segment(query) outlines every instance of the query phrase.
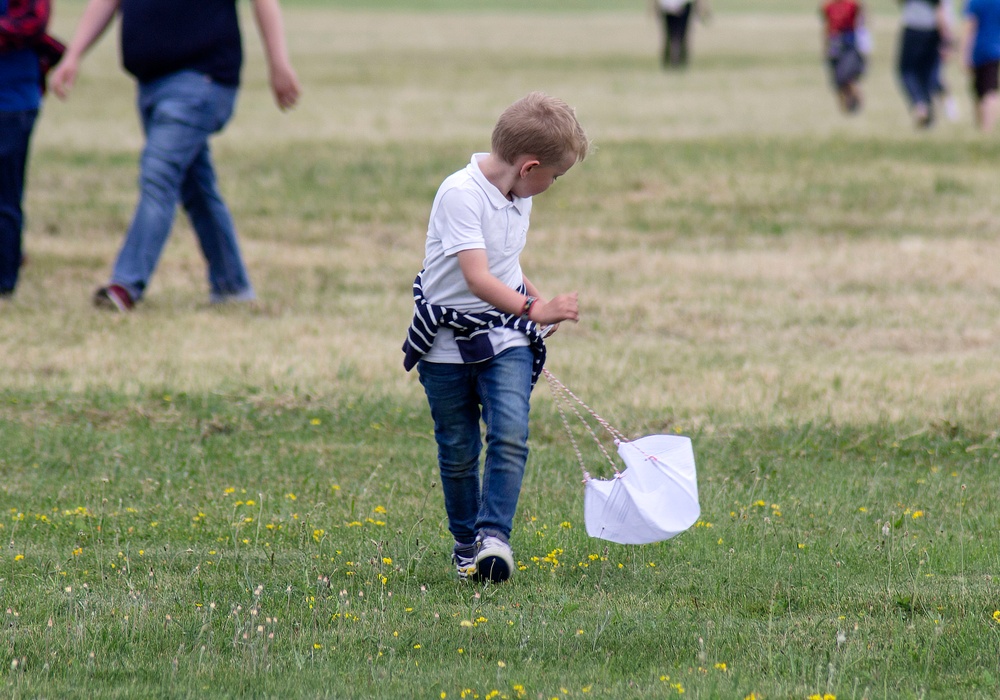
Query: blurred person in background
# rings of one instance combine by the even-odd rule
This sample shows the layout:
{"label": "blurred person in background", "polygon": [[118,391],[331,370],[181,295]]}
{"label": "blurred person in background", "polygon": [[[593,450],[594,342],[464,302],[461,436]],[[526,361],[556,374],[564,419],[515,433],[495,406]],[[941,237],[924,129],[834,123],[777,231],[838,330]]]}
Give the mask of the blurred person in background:
{"label": "blurred person in background", "polygon": [[847,113],[854,113],[860,110],[862,103],[862,95],[858,84],[865,71],[866,38],[867,34],[864,23],[864,13],[862,3],[855,0],[830,0],[821,4],[820,11],[824,19],[824,47],[832,81],[836,89],[839,103],[842,110]]}
{"label": "blurred person in background", "polygon": [[660,17],[663,28],[663,41],[662,64],[664,68],[684,68],[688,62],[688,39],[691,16],[695,13],[702,21],[706,21],[710,13],[707,0],[654,0],[656,9]]}
{"label": "blurred person in background", "polygon": [[[948,121],[955,122],[959,120],[959,108],[958,103],[945,77],[945,66],[950,53],[955,49],[953,45],[943,47],[938,53],[938,58],[932,80],[931,90],[933,99]],[[942,0],[942,11],[945,22],[948,28],[947,35],[957,40],[956,34],[954,30],[954,21],[953,0]]]}
{"label": "blurred person in background", "polygon": [[928,128],[934,123],[933,99],[935,81],[942,52],[947,51],[951,43],[950,26],[941,0],[901,0],[901,30],[899,46],[898,73],[915,125],[919,128]]}
{"label": "blurred person in background", "polygon": [[[116,15],[121,14],[121,54],[123,66],[138,81],[138,107],[146,141],[140,160],[140,199],[107,285],[96,290],[92,300],[97,307],[128,313],[143,296],[169,236],[178,203],[184,205],[207,263],[211,303],[251,301],[256,298],[241,253],[233,220],[218,188],[208,139],[226,126],[236,105],[243,55],[236,0],[89,0],[62,62],[52,77],[53,91],[64,99],[74,84],[83,54],[101,37]],[[280,110],[294,107],[301,89],[287,53],[279,0],[253,0],[254,16],[263,41],[271,88]]]}
{"label": "blurred person in background", "polygon": [[50,0],[0,0],[0,297],[10,297],[14,294],[23,260],[22,236],[24,219],[22,205],[28,160],[30,140],[42,101],[47,71],[61,58],[64,47],[46,33],[51,9]]}
{"label": "blurred person in background", "polygon": [[1000,0],[969,0],[966,9],[966,35],[964,49],[966,66],[970,70],[975,101],[975,116],[976,124],[981,131],[988,132],[992,130],[996,122],[1000,105],[1000,96],[998,96],[998,68],[1000,68]]}

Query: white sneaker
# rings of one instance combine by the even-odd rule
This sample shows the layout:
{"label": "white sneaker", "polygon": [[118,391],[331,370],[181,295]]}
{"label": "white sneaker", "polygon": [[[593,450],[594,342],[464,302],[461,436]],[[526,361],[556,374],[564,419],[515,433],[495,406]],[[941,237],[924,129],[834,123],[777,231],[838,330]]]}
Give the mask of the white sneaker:
{"label": "white sneaker", "polygon": [[481,535],[477,539],[477,545],[478,549],[475,560],[475,570],[471,576],[476,580],[481,581],[502,582],[509,579],[514,569],[514,561],[511,548],[507,542],[499,536]]}

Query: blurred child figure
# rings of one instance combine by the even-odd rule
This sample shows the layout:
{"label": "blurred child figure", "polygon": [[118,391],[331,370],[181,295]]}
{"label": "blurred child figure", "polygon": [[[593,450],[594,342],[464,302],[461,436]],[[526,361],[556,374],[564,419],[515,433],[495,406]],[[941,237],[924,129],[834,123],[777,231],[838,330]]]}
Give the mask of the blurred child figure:
{"label": "blurred child figure", "polygon": [[23,214],[22,205],[31,136],[41,104],[46,73],[60,58],[64,47],[45,33],[51,12],[50,0],[0,0],[0,298],[10,297],[14,294],[23,260],[22,238],[23,230]]}
{"label": "blurred child figure", "polygon": [[829,0],[821,5],[820,10],[825,20],[824,46],[832,80],[837,92],[840,108],[847,113],[854,113],[860,110],[862,103],[862,96],[858,83],[864,73],[865,65],[862,42],[864,23],[862,2],[854,0]]}
{"label": "blurred child figure", "polygon": [[[528,454],[529,398],[544,363],[543,328],[579,318],[576,292],[546,300],[521,270],[519,256],[526,242],[533,197],[545,191],[588,153],[588,140],[572,109],[563,101],[535,91],[503,111],[492,133],[491,153],[475,153],[466,167],[446,178],[437,192],[430,214],[423,266],[414,283],[414,317],[403,346],[405,370],[416,366],[429,403],[438,450],[438,460],[449,529],[454,538],[453,561],[460,579],[503,581],[510,577],[515,565],[509,541]],[[480,479],[480,418],[485,424],[486,454],[481,484]]]}
{"label": "blurred child figure", "polygon": [[1000,0],[969,0],[965,12],[966,17],[965,62],[971,73],[973,90],[975,98],[975,118],[978,128],[985,133],[991,131],[996,123],[1000,101],[998,94],[998,67],[1000,67]]}
{"label": "blurred child figure", "polygon": [[686,66],[688,61],[688,34],[692,13],[704,20],[708,18],[710,11],[706,0],[655,0],[657,10],[660,16],[663,29],[663,41],[662,64],[664,68],[682,68]]}
{"label": "blurred child figure", "polygon": [[941,58],[941,52],[946,50],[950,43],[950,29],[941,0],[901,0],[901,34],[899,48],[898,73],[915,123],[918,128],[926,128],[932,125],[934,118],[933,102],[934,84]]}
{"label": "blurred child figure", "polygon": [[[959,120],[959,108],[958,103],[948,84],[945,75],[945,65],[955,46],[951,43],[939,50],[936,65],[933,74],[931,86],[931,92],[934,102],[938,105],[948,121],[955,122]],[[942,0],[942,11],[945,22],[948,28],[947,35],[955,38],[953,4],[952,0]]]}

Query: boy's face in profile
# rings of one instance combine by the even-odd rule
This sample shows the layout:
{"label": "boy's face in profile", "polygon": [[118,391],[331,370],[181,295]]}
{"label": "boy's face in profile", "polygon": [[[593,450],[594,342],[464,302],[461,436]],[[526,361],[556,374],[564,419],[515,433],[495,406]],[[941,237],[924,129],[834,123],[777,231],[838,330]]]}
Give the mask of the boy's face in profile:
{"label": "boy's face in profile", "polygon": [[576,162],[576,156],[571,153],[567,153],[558,165],[544,165],[533,159],[522,165],[520,176],[510,191],[514,194],[523,198],[532,197],[545,191],[554,183],[557,178],[565,174]]}

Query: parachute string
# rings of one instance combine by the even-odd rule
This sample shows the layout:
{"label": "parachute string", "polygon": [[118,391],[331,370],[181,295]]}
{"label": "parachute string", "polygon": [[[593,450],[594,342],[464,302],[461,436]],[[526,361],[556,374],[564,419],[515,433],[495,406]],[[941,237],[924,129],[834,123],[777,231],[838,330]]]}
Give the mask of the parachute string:
{"label": "parachute string", "polygon": [[585,482],[591,478],[586,469],[585,461],[579,446],[571,429],[565,411],[565,406],[569,407],[584,426],[591,436],[617,476],[619,472],[617,465],[590,424],[581,414],[573,402],[577,403],[586,411],[618,441],[626,441],[625,437],[575,395],[547,369],[543,369],[542,373],[546,378],[555,399],[556,406],[577,457]]}

